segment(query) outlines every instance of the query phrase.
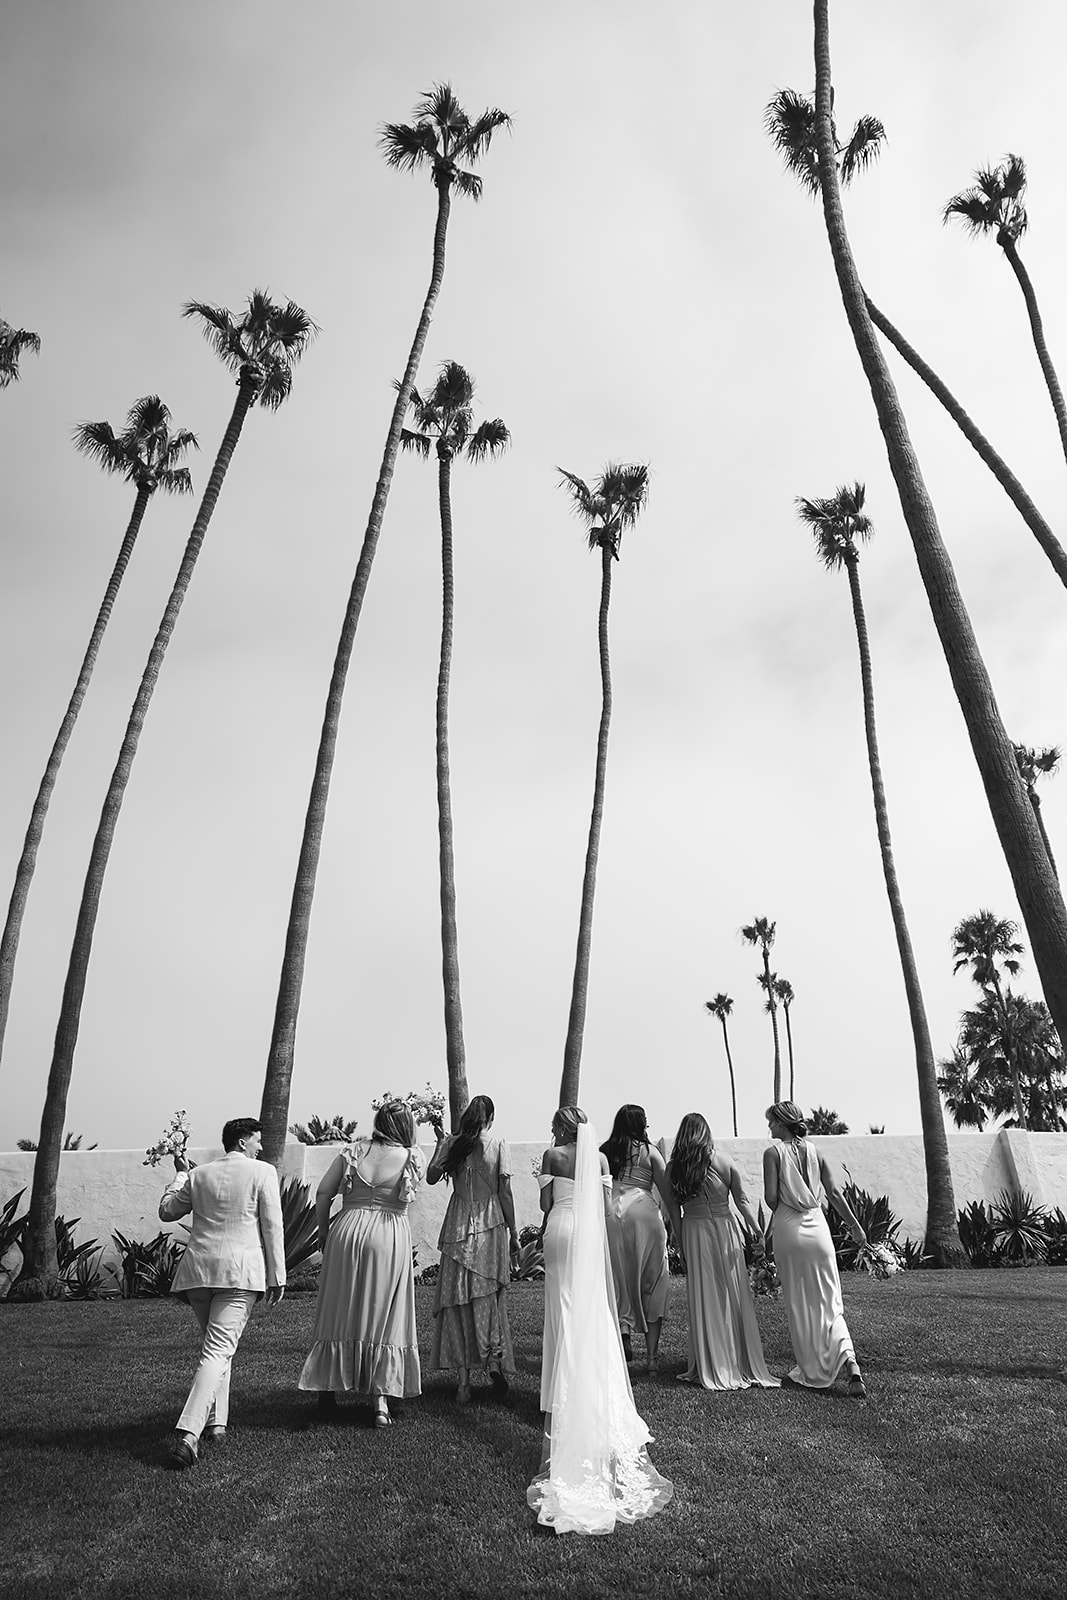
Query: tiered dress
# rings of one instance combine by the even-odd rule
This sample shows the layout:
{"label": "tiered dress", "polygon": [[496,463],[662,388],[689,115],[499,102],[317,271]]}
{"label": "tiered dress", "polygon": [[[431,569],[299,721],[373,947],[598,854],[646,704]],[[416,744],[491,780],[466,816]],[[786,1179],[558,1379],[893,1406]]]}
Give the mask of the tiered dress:
{"label": "tiered dress", "polygon": [[854,1358],[854,1349],[844,1316],[842,1295],[834,1245],[822,1207],[824,1194],[817,1152],[805,1139],[774,1146],[779,1165],[778,1200],[772,1226],[774,1256],[786,1301],[790,1337],[797,1363],[789,1375],[793,1382],[817,1389],[829,1388],[845,1364]]}
{"label": "tiered dress", "polygon": [[687,1271],[686,1285],[689,1321],[689,1366],[680,1379],[712,1390],[735,1390],[753,1386],[776,1387],[780,1381],[770,1375],[766,1365],[738,1226],[731,1210],[729,1188],[714,1170],[710,1169],[701,1193],[683,1204],[682,1239]]}
{"label": "tiered dress", "polygon": [[[439,1237],[440,1265],[434,1300],[434,1326],[429,1363],[429,1370],[476,1369],[498,1360],[503,1371],[514,1373],[514,1357],[505,1296],[510,1277],[509,1236],[499,1196],[501,1181],[511,1175],[507,1142],[483,1136],[452,1181],[453,1188]],[[438,1161],[447,1155],[447,1145]]]}
{"label": "tiered dress", "polygon": [[414,1147],[399,1175],[379,1184],[368,1182],[358,1170],[359,1148],[343,1151],[342,1208],[329,1227],[320,1276],[314,1342],[298,1381],[301,1390],[350,1391],[365,1395],[407,1398],[422,1393],[416,1328],[411,1236],[406,1213],[422,1176],[422,1156]]}
{"label": "tiered dress", "polygon": [[630,1148],[630,1158],[612,1184],[612,1200],[608,1223],[608,1237],[620,1328],[626,1334],[647,1333],[648,1323],[661,1321],[666,1311],[669,1289],[666,1229],[653,1193],[653,1173],[647,1145],[635,1142]]}

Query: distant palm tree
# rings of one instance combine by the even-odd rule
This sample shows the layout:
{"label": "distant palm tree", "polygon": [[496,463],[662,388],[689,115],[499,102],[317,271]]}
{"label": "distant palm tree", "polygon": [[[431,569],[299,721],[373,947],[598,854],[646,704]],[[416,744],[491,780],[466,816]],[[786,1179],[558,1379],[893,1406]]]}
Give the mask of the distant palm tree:
{"label": "distant palm tree", "polygon": [[848,578],[860,660],[864,723],[879,849],[908,1007],[915,1057],[927,1182],[926,1249],[938,1260],[956,1258],[960,1250],[953,1183],[929,1024],[895,864],[877,736],[871,655],[859,573],[859,545],[872,537],[873,527],[864,510],[866,489],[859,482],[838,488],[831,498],[815,500],[797,499],[798,515],[814,534],[817,556],[829,572],[844,570]]}
{"label": "distant palm tree", "polygon": [[767,1009],[771,1019],[774,1047],[773,1090],[773,1104],[782,1100],[780,1046],[777,1018],[777,1007],[769,961],[769,951],[775,940],[776,923],[765,918],[756,917],[752,924],[742,927],[740,933],[744,943],[761,947],[764,973],[756,978],[767,995]]}
{"label": "distant palm tree", "polygon": [[20,357],[24,350],[35,354],[40,352],[41,340],[37,333],[15,328],[0,317],[0,390],[17,381],[20,376]]}
{"label": "distant palm tree", "polygon": [[107,422],[83,423],[74,430],[74,445],[108,472],[120,474],[137,488],[133,509],[87,645],[75,686],[46,763],[34,804],[16,873],[0,945],[0,1051],[2,1055],[21,928],[53,789],[89,684],[106,629],[150,499],[157,490],[177,494],[191,493],[192,484],[188,469],[178,464],[188,449],[197,447],[196,437],[187,430],[170,431],[171,414],[158,395],[140,398],[128,412],[125,429],[117,436]]}
{"label": "distant palm tree", "polygon": [[[866,294],[865,303],[871,320],[936,397],[1009,496],[1063,582],[1067,587],[1067,553],[1019,480],[945,384]],[[765,126],[788,168],[810,194],[820,195],[814,101],[792,90],[782,90],[771,100],[764,113]],[[834,131],[834,144],[840,155],[836,165],[843,186],[875,160],[885,136],[882,124],[874,117],[864,117],[857,123],[847,147],[841,145]]]}
{"label": "distant palm tree", "polygon": [[317,331],[306,313],[291,301],[280,307],[257,289],[240,318],[219,307],[190,301],[182,314],[201,320],[210,345],[238,381],[235,403],[144,670],[106,796],[90,856],[67,973],[44,1106],[20,1275],[10,1292],[18,1298],[37,1299],[55,1294],[58,1282],[54,1222],[61,1139],[83,1000],[101,893],[120,812],[153,692],[213,513],[248,412],[255,404],[276,410],[291,392],[293,369]]}
{"label": "distant palm tree", "polygon": [[849,1128],[834,1110],[820,1106],[814,1107],[807,1121],[809,1133],[817,1135],[845,1135],[849,1134]]}
{"label": "distant palm tree", "polygon": [[[1046,1006],[1005,987],[1003,1009],[992,990],[985,990],[976,1006],[962,1015],[958,1044],[987,1093],[992,1114],[1006,1117],[1005,1127],[1026,1127],[1038,1131],[1063,1131],[1064,1085],[1064,1053]],[[1009,1062],[1009,1048],[1022,1091],[1026,1119],[1020,1122],[1015,1105],[1015,1086]]]}
{"label": "distant palm tree", "polygon": [[1015,743],[1013,748],[1020,773],[1026,786],[1027,792],[1053,871],[1058,872],[1042,813],[1040,797],[1037,793],[1036,786],[1041,776],[1054,776],[1059,769],[1062,752],[1059,746],[1047,747],[1039,750]]}
{"label": "distant palm tree", "polygon": [[[61,1149],[65,1152],[78,1150],[82,1148],[84,1135],[65,1132]],[[28,1138],[21,1138],[16,1141],[19,1151],[32,1152],[38,1150],[38,1142]],[[95,1142],[85,1148],[91,1151],[99,1146]]]}
{"label": "distant palm tree", "polygon": [[293,1133],[299,1142],[308,1145],[320,1145],[336,1143],[349,1143],[354,1139],[358,1125],[358,1120],[347,1120],[339,1115],[329,1119],[312,1116],[306,1125],[293,1124],[289,1131]]}
{"label": "distant palm tree", "polygon": [[943,222],[957,217],[974,237],[992,234],[1004,253],[1017,279],[1025,301],[1035,348],[1055,414],[1064,455],[1067,460],[1067,408],[1059,381],[1048,350],[1035,292],[1028,273],[1019,255],[1017,245],[1029,225],[1024,200],[1027,181],[1025,163],[1021,157],[1008,153],[997,166],[979,168],[975,173],[973,186],[952,197],[943,208]]}
{"label": "distant palm tree", "polygon": [[589,550],[601,552],[601,590],[598,620],[598,637],[602,695],[593,801],[584,870],[579,929],[560,1092],[560,1105],[577,1104],[587,998],[596,876],[606,777],[608,742],[612,703],[608,626],[613,561],[618,561],[623,531],[633,527],[648,501],[648,465],[609,463],[591,485],[561,468],[561,486],[569,493],[574,511],[586,525]]}
{"label": "distant palm tree", "polygon": [[825,224],[842,301],[874,403],[903,512],[946,661],[983,782],[991,814],[1026,924],[1046,999],[1062,1040],[1067,1037],[1067,908],[1048,859],[996,703],[995,695],[924,483],[900,404],[867,308],[845,225],[835,164],[827,0],[814,0],[817,138]]}
{"label": "distant palm tree", "polygon": [[472,120],[462,108],[448,84],[436,85],[415,108],[415,124],[385,124],[380,141],[388,165],[402,171],[427,170],[438,195],[431,277],[390,420],[381,465],[335,655],[307,809],[291,903],[260,1114],[265,1158],[277,1164],[284,1152],[296,1034],[312,908],[344,692],[363,603],[381,530],[403,425],[444,274],[446,237],[453,189],[476,201],[482,194],[482,179],[459,164],[478,161],[487,151],[496,130],[510,126],[510,116],[493,107]]}
{"label": "distant palm tree", "polygon": [[976,984],[990,995],[999,1018],[1005,1057],[1012,1086],[1017,1127],[1025,1128],[1027,1123],[1020,1079],[1019,1062],[1014,1039],[1013,1019],[1003,980],[1005,975],[1016,976],[1020,970],[1019,958],[1024,952],[1024,946],[1017,941],[1018,925],[1009,919],[997,919],[991,911],[984,909],[958,923],[952,934],[953,973],[968,967]]}
{"label": "distant palm tree", "polygon": [[712,1000],[705,1002],[705,1009],[708,1013],[717,1017],[721,1023],[727,1059],[731,1093],[733,1133],[734,1137],[738,1136],[735,1077],[728,1037],[727,1018],[733,1010],[733,1000],[727,994],[720,992]]}
{"label": "distant palm tree", "polygon": [[474,462],[503,452],[511,437],[500,417],[474,426],[473,407],[474,385],[468,373],[457,362],[445,362],[431,392],[423,398],[413,386],[410,401],[416,429],[401,431],[400,446],[428,458],[434,448],[438,459],[438,493],[441,529],[443,606],[436,707],[436,758],[439,840],[441,924],[446,1046],[451,1123],[455,1130],[469,1101],[461,1007],[448,732],[448,710],[454,619],[454,575],[451,494],[451,465],[457,455]]}
{"label": "distant palm tree", "polygon": [[[795,999],[795,993],[789,981],[773,975],[774,996],[777,1003],[781,1004],[785,1020],[787,1039],[787,1049],[789,1064],[789,1100],[795,1099],[794,1074],[794,1059],[791,1032],[790,1009]],[[769,999],[767,1005],[769,1011]]]}

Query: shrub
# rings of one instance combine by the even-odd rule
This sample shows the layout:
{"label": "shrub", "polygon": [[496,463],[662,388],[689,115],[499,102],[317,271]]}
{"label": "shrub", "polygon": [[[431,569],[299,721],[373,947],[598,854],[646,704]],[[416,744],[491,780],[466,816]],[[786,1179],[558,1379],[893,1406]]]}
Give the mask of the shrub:
{"label": "shrub", "polygon": [[291,1177],[287,1177],[282,1182],[280,1191],[285,1253],[286,1277],[317,1253],[319,1247],[316,1210],[310,1187]]}
{"label": "shrub", "polygon": [[96,1238],[77,1245],[74,1236],[74,1230],[82,1219],[76,1218],[68,1222],[59,1214],[55,1219],[55,1225],[57,1256],[60,1276],[64,1276],[82,1258],[90,1254],[97,1246]]}
{"label": "shrub", "polygon": [[1023,1265],[1044,1260],[1047,1251],[1046,1215],[1043,1209],[1035,1205],[1032,1194],[1014,1189],[1005,1189],[998,1194],[991,1208],[991,1219],[997,1253],[1011,1265]]}
{"label": "shrub", "polygon": [[312,1115],[306,1125],[293,1123],[288,1130],[301,1142],[308,1145],[319,1145],[335,1143],[350,1143],[354,1138],[359,1123],[355,1120],[346,1120],[339,1115],[332,1118],[324,1119]]}
{"label": "shrub", "polygon": [[119,1292],[113,1282],[105,1278],[101,1265],[103,1250],[98,1248],[92,1255],[80,1255],[62,1277],[63,1291],[66,1298],[74,1300],[93,1300],[113,1297]]}
{"label": "shrub", "polygon": [[1046,1215],[1045,1230],[1047,1243],[1046,1250],[1046,1259],[1048,1264],[1058,1266],[1067,1265],[1067,1219],[1061,1207],[1057,1207]]}
{"label": "shrub", "polygon": [[999,1265],[996,1235],[992,1220],[982,1201],[973,1201],[958,1212],[957,1222],[961,1243],[973,1267],[986,1268]]}
{"label": "shrub", "polygon": [[5,1294],[15,1274],[2,1266],[10,1251],[20,1246],[27,1219],[26,1214],[20,1217],[15,1217],[25,1189],[22,1189],[9,1199],[0,1211],[0,1271],[3,1271],[7,1279],[4,1289]]}
{"label": "shrub", "polygon": [[175,1273],[186,1248],[184,1243],[162,1230],[155,1238],[147,1242],[130,1239],[117,1231],[111,1235],[120,1253],[120,1291],[123,1298],[139,1297],[160,1298],[170,1295]]}
{"label": "shrub", "polygon": [[543,1228],[535,1225],[526,1225],[518,1233],[518,1250],[511,1260],[511,1281],[531,1281],[543,1279],[545,1275],[543,1244]]}
{"label": "shrub", "polygon": [[[907,1258],[895,1238],[902,1220],[893,1213],[887,1196],[873,1197],[850,1179],[842,1193],[867,1236],[868,1245],[885,1246],[905,1266]],[[828,1221],[840,1270],[856,1270],[860,1248],[852,1238],[847,1226],[830,1207]]]}
{"label": "shrub", "polygon": [[916,1241],[906,1237],[900,1247],[904,1266],[907,1270],[915,1270],[927,1266],[933,1257],[924,1251],[924,1240]]}

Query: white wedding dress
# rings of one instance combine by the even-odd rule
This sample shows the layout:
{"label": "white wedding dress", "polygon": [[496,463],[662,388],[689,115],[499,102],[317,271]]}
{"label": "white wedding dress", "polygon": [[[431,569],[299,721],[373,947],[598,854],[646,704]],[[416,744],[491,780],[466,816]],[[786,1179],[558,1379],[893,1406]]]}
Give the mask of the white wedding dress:
{"label": "white wedding dress", "polygon": [[605,1221],[604,1192],[611,1179],[602,1179],[596,1136],[588,1122],[578,1128],[574,1181],[542,1174],[541,1183],[553,1182],[553,1204],[546,1229],[545,1332],[542,1377],[542,1407],[547,1414],[543,1465],[526,1496],[539,1521],[561,1533],[608,1534],[618,1521],[633,1522],[664,1509],[674,1489],[654,1468],[645,1449],[652,1436],[635,1407],[619,1332]]}

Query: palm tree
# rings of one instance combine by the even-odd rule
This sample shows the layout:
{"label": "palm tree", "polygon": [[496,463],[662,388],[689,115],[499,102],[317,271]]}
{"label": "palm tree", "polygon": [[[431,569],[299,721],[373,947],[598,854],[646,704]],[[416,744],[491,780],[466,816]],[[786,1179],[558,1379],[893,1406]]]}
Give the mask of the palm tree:
{"label": "palm tree", "polygon": [[943,222],[958,217],[972,237],[992,234],[1004,253],[1017,279],[1024,298],[1035,348],[1055,414],[1064,455],[1067,460],[1067,406],[1047,346],[1035,292],[1028,273],[1018,253],[1018,243],[1028,227],[1028,218],[1024,202],[1027,181],[1025,163],[1021,157],[1008,153],[997,166],[979,168],[975,173],[973,186],[952,197],[943,208]]}
{"label": "palm tree", "polygon": [[[80,1134],[74,1134],[68,1131],[64,1135],[62,1146],[63,1151],[73,1151],[81,1149],[84,1136]],[[21,1138],[16,1141],[18,1150],[26,1152],[32,1152],[38,1149],[38,1141],[27,1138]],[[86,1147],[89,1150],[97,1149],[99,1145],[95,1142]]]}
{"label": "palm tree", "polygon": [[763,975],[757,975],[757,979],[767,996],[767,1009],[771,1019],[774,1045],[773,1104],[781,1101],[781,1072],[780,1045],[777,1018],[777,1005],[769,962],[769,951],[775,940],[776,923],[765,918],[756,917],[752,924],[742,927],[740,933],[744,942],[762,948]]}
{"label": "palm tree", "polygon": [[1059,769],[1062,751],[1056,746],[1043,748],[1039,751],[1015,742],[1013,749],[1020,773],[1026,786],[1027,792],[1053,872],[1059,875],[1042,814],[1040,797],[1036,791],[1036,785],[1041,776],[1054,776]]}
{"label": "palm tree", "polygon": [[1004,1052],[1012,1085],[1017,1126],[1025,1128],[1027,1124],[1020,1082],[1019,1065],[1013,1036],[1012,1019],[1002,980],[1005,975],[1016,976],[1020,970],[1020,962],[1016,958],[1024,953],[1024,946],[1017,941],[1018,927],[1011,919],[997,919],[991,911],[984,909],[958,923],[952,934],[953,973],[969,966],[974,982],[992,997],[1000,1020]]}
{"label": "palm tree", "polygon": [[42,1118],[20,1277],[12,1291],[19,1298],[36,1299],[55,1294],[58,1277],[54,1235],[54,1218],[63,1126],[87,974],[101,893],[120,811],[155,685],[213,513],[248,412],[255,404],[276,410],[291,392],[293,369],[317,331],[305,312],[291,301],[280,307],[257,289],[240,318],[219,307],[198,302],[187,303],[182,315],[198,318],[217,355],[238,380],[236,400],[145,667],[106,796],[90,856],[67,973]]}
{"label": "palm tree", "polygon": [[[789,1064],[789,1100],[795,1099],[794,1076],[794,1060],[791,1033],[790,1008],[795,999],[795,993],[789,981],[785,979],[780,979],[775,973],[772,977],[775,1001],[782,1006],[785,1021],[787,1038],[787,1049]],[[769,998],[765,1005],[769,1012]]]}
{"label": "palm tree", "polygon": [[448,85],[436,85],[417,106],[415,124],[386,124],[380,140],[388,165],[402,171],[427,170],[438,195],[430,281],[392,413],[375,491],[335,654],[294,883],[260,1115],[264,1156],[277,1165],[284,1151],[297,1024],[312,907],[344,691],[362,607],[381,530],[405,416],[444,275],[446,238],[453,189],[475,201],[482,193],[482,179],[459,164],[478,160],[488,150],[494,131],[510,125],[510,117],[494,107],[471,121]]}
{"label": "palm tree", "polygon": [[25,330],[15,328],[0,317],[0,390],[17,381],[20,376],[20,357],[23,351],[28,350],[35,354],[40,352],[41,342],[39,334]]}
{"label": "palm tree", "polygon": [[1067,908],[1049,863],[977,643],[918,463],[900,404],[870,318],[845,227],[835,165],[831,105],[828,0],[815,0],[816,120],[825,223],[842,300],[875,407],[917,561],[1016,894],[1029,934],[1045,997],[1061,1038],[1067,1038]]}
{"label": "palm tree", "polygon": [[[866,294],[865,304],[871,320],[937,398],[979,456],[1000,483],[1044,551],[1061,580],[1067,587],[1067,553],[1024,487],[945,384]],[[811,195],[819,196],[818,157],[813,100],[792,90],[781,90],[765,108],[764,120],[766,128],[791,173]],[[864,117],[857,123],[847,147],[841,145],[834,133],[840,182],[845,186],[876,159],[885,136],[882,124],[874,117]]]}
{"label": "palm tree", "polygon": [[733,1134],[736,1139],[738,1135],[735,1077],[728,1037],[727,1018],[733,1010],[733,999],[721,991],[712,1000],[705,1002],[705,1011],[717,1017],[722,1025],[730,1082],[732,1109]]}
{"label": "palm tree", "polygon": [[443,606],[436,708],[436,759],[439,841],[441,924],[445,1025],[450,1112],[453,1129],[457,1128],[469,1098],[466,1073],[460,989],[448,732],[448,710],[454,617],[454,575],[451,495],[451,465],[457,454],[475,462],[505,450],[511,436],[500,417],[474,427],[473,408],[474,383],[468,374],[457,362],[445,362],[432,391],[424,397],[412,387],[410,403],[417,428],[400,432],[401,447],[428,457],[434,448],[438,459],[438,490],[441,530]]}
{"label": "palm tree", "polygon": [[866,742],[879,848],[908,1007],[914,1047],[927,1182],[926,1249],[938,1263],[949,1264],[960,1255],[953,1182],[929,1025],[895,863],[877,737],[871,656],[859,572],[859,543],[870,540],[874,528],[864,511],[865,487],[860,483],[839,487],[829,499],[797,499],[798,514],[814,535],[818,557],[828,571],[846,570],[859,651]]}
{"label": "palm tree", "polygon": [[578,938],[560,1092],[560,1105],[577,1104],[586,1007],[597,865],[604,798],[612,698],[608,634],[608,618],[611,592],[612,562],[618,560],[622,533],[635,524],[647,501],[649,468],[644,464],[609,463],[591,485],[560,467],[561,485],[569,494],[574,512],[586,525],[589,551],[599,550],[601,559],[601,587],[598,626],[602,705],[598,736],[594,791],[584,871]]}
{"label": "palm tree", "polygon": [[[1001,1006],[994,992],[985,989],[976,1007],[962,1014],[958,1047],[972,1067],[976,1080],[985,1087],[992,1115],[1006,1117],[1005,1127],[1027,1127],[1040,1131],[1062,1131],[1064,1057],[1060,1042],[1044,1004],[1016,994],[1006,985]],[[1019,1120],[1016,1104],[1016,1076],[1022,1091],[1026,1119]]]}
{"label": "palm tree", "polygon": [[117,436],[107,422],[81,423],[74,429],[74,445],[109,473],[119,473],[136,487],[134,506],[91,633],[75,686],[48,758],[32,810],[16,874],[0,945],[0,1055],[3,1049],[16,958],[27,901],[53,789],[89,685],[101,644],[151,496],[158,490],[175,494],[191,493],[192,484],[188,469],[178,463],[189,448],[198,448],[195,436],[187,430],[170,431],[171,413],[156,395],[141,397],[129,411],[123,431]]}
{"label": "palm tree", "polygon": [[811,1134],[827,1136],[840,1136],[849,1134],[849,1128],[835,1111],[829,1108],[825,1108],[821,1106],[814,1107],[808,1119],[808,1129]]}

